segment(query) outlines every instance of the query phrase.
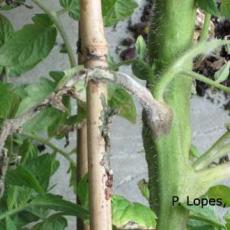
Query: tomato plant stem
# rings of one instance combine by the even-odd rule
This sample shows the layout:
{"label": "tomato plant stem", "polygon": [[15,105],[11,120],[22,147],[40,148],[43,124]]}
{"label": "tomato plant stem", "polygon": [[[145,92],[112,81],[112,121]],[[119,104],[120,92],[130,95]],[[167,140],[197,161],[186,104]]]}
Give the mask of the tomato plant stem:
{"label": "tomato plant stem", "polygon": [[[157,138],[152,137],[146,122],[145,111],[143,117],[144,124],[143,133],[143,138],[148,166],[149,178],[150,200],[150,204],[154,211],[158,214],[157,230],[184,230],[186,227],[186,222],[188,213],[183,208],[176,206],[172,206],[172,197],[175,195],[181,197],[186,193],[187,185],[185,184],[188,178],[193,174],[193,170],[189,165],[189,152],[191,144],[190,111],[190,107],[189,103],[191,91],[192,79],[183,77],[179,74],[174,78],[172,73],[167,71],[175,62],[192,44],[195,19],[195,4],[194,0],[156,0],[153,11],[152,24],[149,39],[149,58],[150,64],[155,64],[156,68],[152,78],[148,83],[151,85],[151,92],[157,99],[162,98],[169,106],[173,112],[173,123],[170,132]],[[172,75],[168,75],[160,94],[160,97],[156,96],[155,86],[161,81],[161,75],[166,72]],[[189,60],[184,67],[191,70],[193,60]]]}
{"label": "tomato plant stem", "polygon": [[217,82],[210,79],[209,78],[197,73],[190,70],[183,70],[182,72],[184,77],[188,77],[188,76],[193,78],[197,80],[205,83],[209,85],[214,87],[215,88],[219,89],[227,93],[230,93],[230,87],[227,87]]}
{"label": "tomato plant stem", "polygon": [[199,41],[202,42],[207,40],[208,38],[209,30],[211,19],[211,14],[207,13],[206,12],[205,17],[203,28],[201,32]]}
{"label": "tomato plant stem", "polygon": [[213,161],[221,157],[226,155],[230,150],[230,131],[228,131],[222,135],[211,147],[194,162],[193,166],[195,170],[200,170],[206,167]]}

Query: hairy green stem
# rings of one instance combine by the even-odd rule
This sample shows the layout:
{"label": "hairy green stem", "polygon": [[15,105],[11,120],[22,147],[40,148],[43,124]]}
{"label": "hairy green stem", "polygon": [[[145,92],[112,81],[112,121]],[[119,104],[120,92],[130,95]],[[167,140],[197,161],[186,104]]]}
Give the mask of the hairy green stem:
{"label": "hairy green stem", "polygon": [[66,47],[70,62],[72,68],[73,67],[77,65],[77,64],[74,52],[73,51],[72,47],[67,34],[62,23],[61,22],[58,17],[58,14],[55,12],[50,11],[50,9],[45,6],[47,5],[43,4],[40,0],[31,0],[37,5],[48,15],[55,25],[61,36],[63,40]]}
{"label": "hairy green stem", "polygon": [[[188,212],[177,206],[172,206],[172,197],[176,195],[181,198],[185,196],[189,181],[193,175],[193,171],[189,164],[189,152],[191,144],[190,111],[190,106],[189,102],[191,91],[192,79],[183,77],[180,73],[175,79],[173,75],[178,68],[171,70],[171,66],[180,58],[182,54],[192,46],[192,42],[195,20],[195,0],[156,0],[155,3],[149,40],[149,54],[150,64],[155,64],[156,68],[152,78],[148,83],[151,87],[152,94],[159,100],[164,100],[173,111],[173,123],[170,132],[157,138],[152,137],[146,121],[145,112],[143,118],[144,123],[143,132],[143,139],[148,165],[150,198],[150,206],[158,214],[157,230],[185,230]],[[190,59],[182,66],[189,69],[192,69],[192,59]],[[162,73],[167,73],[167,78],[162,78]],[[158,85],[165,81],[161,86],[157,89]]]}
{"label": "hairy green stem", "polygon": [[196,170],[200,170],[208,166],[214,160],[226,155],[229,151],[230,153],[230,131],[228,131],[222,135],[209,149],[194,162],[193,167]]}
{"label": "hairy green stem", "polygon": [[70,154],[57,147],[52,143],[50,142],[46,139],[42,137],[27,133],[22,133],[23,136],[30,138],[37,141],[42,144],[46,145],[56,152],[58,153],[68,160],[72,165],[76,165],[76,164],[70,156]]}
{"label": "hairy green stem", "polygon": [[200,55],[208,54],[209,53],[221,46],[230,44],[230,40],[211,40],[213,41],[205,42],[201,42],[197,45],[184,51],[183,54],[179,55],[179,58],[172,62],[168,68],[160,73],[161,77],[157,82],[154,82],[150,85],[153,85],[152,89],[154,89],[154,94],[156,99],[163,101],[164,99],[164,95],[168,88],[169,88],[170,84],[174,79],[179,77],[179,73],[184,71],[188,71],[189,75],[195,78],[197,77],[199,81],[204,81],[208,84],[210,84],[225,91],[229,92],[228,88],[223,86],[220,84],[209,79],[208,80],[204,79],[205,77],[201,75],[197,76],[197,75],[192,74],[191,67],[190,70],[186,70],[185,65],[186,67],[187,63],[191,63],[194,58]]}
{"label": "hairy green stem", "polygon": [[202,42],[206,41],[208,38],[209,30],[211,19],[211,14],[207,13],[206,12],[205,17],[204,23],[202,31],[200,35],[199,41]]}

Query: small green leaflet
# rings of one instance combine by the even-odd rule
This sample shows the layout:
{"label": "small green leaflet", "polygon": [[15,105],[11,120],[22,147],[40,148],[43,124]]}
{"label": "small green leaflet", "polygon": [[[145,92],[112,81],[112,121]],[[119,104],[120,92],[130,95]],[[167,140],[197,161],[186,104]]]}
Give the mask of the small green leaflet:
{"label": "small green leaflet", "polygon": [[48,217],[48,218],[41,222],[35,225],[32,230],[65,230],[67,226],[67,221],[64,217],[59,214],[55,214]]}
{"label": "small green leaflet", "polygon": [[7,206],[8,210],[12,210],[13,209],[21,206],[27,203],[31,198],[34,193],[34,190],[30,188],[23,186],[12,185],[8,185],[6,189],[6,191],[7,197],[6,195]]}
{"label": "small green leaflet", "polygon": [[146,54],[147,48],[146,42],[145,41],[143,37],[142,36],[138,36],[137,40],[135,44],[136,52],[136,56],[137,54],[138,59],[143,60],[144,60]]}
{"label": "small green leaflet", "polygon": [[11,37],[14,31],[13,27],[10,21],[4,16],[0,14],[0,47]]}
{"label": "small green leaflet", "polygon": [[50,209],[61,212],[65,215],[75,216],[79,217],[83,219],[88,219],[89,217],[89,211],[72,202],[65,200],[60,196],[59,195],[47,194],[42,194],[37,196],[29,202],[28,203],[21,206],[14,210],[3,212],[1,212],[0,216],[0,220],[4,219],[9,216],[23,211],[26,209],[29,211],[31,207],[38,207],[46,209]]}
{"label": "small green leaflet", "polygon": [[124,118],[133,123],[137,122],[136,121],[137,114],[136,111],[136,107],[132,97],[124,90],[122,88],[114,86],[115,85],[110,84],[109,87],[109,101],[108,103],[110,108],[114,109],[118,114],[120,116]]}
{"label": "small green leaflet", "polygon": [[124,20],[130,16],[134,11],[138,5],[135,0],[102,0],[102,9],[103,13],[104,21],[105,26],[111,26],[119,22],[120,21]]}
{"label": "small green leaflet", "polygon": [[189,219],[187,225],[187,229],[185,230],[217,230],[216,226],[211,224],[209,224],[203,221],[199,220]]}
{"label": "small green leaflet", "polygon": [[[138,5],[135,0],[102,0],[102,7],[104,22],[105,26],[111,26],[119,22],[120,21],[124,20],[130,16],[134,11]],[[76,20],[79,20],[80,16],[80,4],[79,0],[58,0],[60,1],[60,5],[69,13],[69,16]]]}
{"label": "small green leaflet", "polygon": [[223,202],[226,206],[226,207],[230,207],[230,187],[223,185],[220,185],[210,188],[207,194],[210,198],[221,198]]}
{"label": "small green leaflet", "polygon": [[12,116],[10,115],[14,115],[15,111],[16,110],[17,110],[19,99],[15,93],[14,92],[12,85],[6,83],[0,82],[0,118],[8,118]]}
{"label": "small green leaflet", "polygon": [[140,191],[143,196],[144,197],[145,197],[147,201],[149,201],[150,195],[148,184],[145,179],[143,179],[138,182],[138,187]]}
{"label": "small green leaflet", "polygon": [[22,29],[14,33],[6,42],[0,49],[0,66],[11,67],[15,69],[19,72],[24,72],[32,68],[46,57],[47,57],[50,52],[54,46],[56,39],[57,32],[55,27],[48,27],[38,24],[28,24],[30,25],[25,25]]}
{"label": "small green leaflet", "polygon": [[89,218],[89,214],[87,210],[74,203],[64,200],[61,196],[57,195],[50,194],[46,194],[44,195],[40,195],[38,196],[29,203],[33,206],[38,206],[48,208],[57,211],[63,212],[64,215],[77,216],[83,219],[87,219]]}
{"label": "small green leaflet", "polygon": [[17,115],[19,115],[23,113],[33,106],[40,102],[48,96],[51,92],[55,90],[56,85],[55,82],[52,81],[46,78],[40,78],[39,82],[38,82],[35,84],[28,85],[23,88],[25,94],[26,94],[22,100],[22,101],[19,106],[19,108],[17,112]]}
{"label": "small green leaflet", "polygon": [[113,225],[114,225],[118,228],[123,228],[128,224],[131,222],[137,224],[139,228],[143,229],[141,228],[152,230],[150,229],[155,229],[156,225],[156,220],[157,218],[153,211],[149,208],[139,203],[133,203],[122,197],[123,196],[114,195],[112,199],[112,215]]}
{"label": "small green leaflet", "polygon": [[191,145],[190,152],[189,151],[190,155],[191,158],[196,158],[200,156],[201,155],[198,149],[195,145]]}
{"label": "small green leaflet", "polygon": [[220,83],[228,79],[228,77],[230,73],[230,61],[229,61],[223,65],[215,74],[214,77],[216,82]]}
{"label": "small green leaflet", "polygon": [[132,70],[134,75],[138,78],[142,80],[147,80],[149,79],[152,74],[153,76],[153,69],[151,69],[151,68],[144,60],[139,59],[135,60],[132,64]]}
{"label": "small green leaflet", "polygon": [[212,15],[217,16],[219,15],[219,9],[218,11],[216,0],[197,0],[198,7],[205,11],[206,12]]}
{"label": "small green leaflet", "polygon": [[69,14],[69,16],[76,20],[79,20],[80,16],[80,1],[78,0],[60,0],[60,4]]}
{"label": "small green leaflet", "polygon": [[[64,121],[65,115],[66,114],[54,108],[50,107],[48,108],[46,108],[39,113],[33,118],[24,125],[24,131],[30,133],[40,133],[40,131],[45,131],[49,132],[51,127],[54,129],[54,127],[55,127]],[[51,134],[52,136],[52,131]]]}
{"label": "small green leaflet", "polygon": [[82,178],[77,185],[77,194],[80,201],[81,206],[85,208],[88,208],[89,206],[89,196],[88,179],[88,174],[86,174],[86,175],[82,177]]}
{"label": "small green leaflet", "polygon": [[53,24],[52,20],[50,18],[47,14],[35,14],[32,18],[33,22],[36,24],[43,26],[52,26]]}
{"label": "small green leaflet", "polygon": [[6,177],[7,184],[20,186],[24,186],[30,188],[39,193],[43,193],[44,191],[38,180],[34,174],[26,168],[23,166],[19,165],[15,170],[8,171]]}
{"label": "small green leaflet", "polygon": [[30,161],[26,164],[26,168],[34,175],[40,184],[42,188],[46,191],[48,190],[50,178],[58,168],[59,166],[59,162],[55,159],[55,155],[52,155],[47,153],[39,156]]}
{"label": "small green leaflet", "polygon": [[227,18],[230,19],[230,0],[221,0],[220,11],[221,11],[221,15],[222,15]]}

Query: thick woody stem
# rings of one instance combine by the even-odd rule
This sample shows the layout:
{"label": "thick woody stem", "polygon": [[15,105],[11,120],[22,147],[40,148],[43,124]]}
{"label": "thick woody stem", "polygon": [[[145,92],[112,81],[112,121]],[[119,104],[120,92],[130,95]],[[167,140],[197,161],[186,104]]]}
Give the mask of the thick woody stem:
{"label": "thick woody stem", "polygon": [[[90,230],[108,230],[112,229],[111,218],[111,181],[110,170],[105,166],[109,164],[105,162],[106,157],[106,139],[103,130],[107,124],[104,124],[105,109],[104,102],[107,103],[107,87],[105,83],[93,80],[89,80],[87,87],[87,122],[88,154],[89,185],[90,191]],[[80,0],[81,14],[80,18],[81,24],[81,47],[82,57],[87,68],[107,68],[107,63],[106,58],[108,50],[107,49],[107,43],[104,34],[104,29],[101,6],[101,0]]]}

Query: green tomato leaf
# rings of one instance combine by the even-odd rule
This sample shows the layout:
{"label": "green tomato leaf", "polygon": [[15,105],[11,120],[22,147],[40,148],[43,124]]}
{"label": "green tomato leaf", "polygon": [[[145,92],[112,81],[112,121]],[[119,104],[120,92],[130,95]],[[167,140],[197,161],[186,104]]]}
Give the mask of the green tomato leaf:
{"label": "green tomato leaf", "polygon": [[43,193],[44,191],[44,190],[35,176],[26,168],[20,165],[14,170],[10,171],[7,172],[6,179],[7,183],[12,185],[23,186],[30,188],[39,193]]}
{"label": "green tomato leaf", "polygon": [[228,79],[230,67],[230,61],[229,61],[223,65],[215,74],[214,77],[216,82],[220,83]]}
{"label": "green tomato leaf", "polygon": [[230,1],[228,0],[221,0],[220,11],[221,11],[221,15],[222,15],[227,18],[230,19]]}
{"label": "green tomato leaf", "polygon": [[45,191],[47,191],[49,184],[50,178],[55,172],[57,170],[59,166],[59,162],[57,161],[56,160],[54,155],[48,154],[44,154],[30,161],[26,164],[26,167],[36,178]]}
{"label": "green tomato leaf", "polygon": [[217,225],[215,226],[223,227],[223,225],[220,218],[215,211],[215,209],[211,206],[199,207],[201,206],[189,206],[185,204],[182,204],[184,208],[185,208],[190,211],[190,218],[193,219],[198,219],[203,221],[207,223],[208,224]]}
{"label": "green tomato leaf", "polygon": [[124,20],[130,16],[134,11],[138,5],[135,0],[102,0],[102,9],[103,13],[104,21],[105,26],[111,26],[119,22],[120,21]]}
{"label": "green tomato leaf", "polygon": [[112,215],[113,225],[114,225],[118,228],[123,228],[128,224],[131,222],[137,224],[139,229],[140,228],[155,229],[156,225],[156,218],[157,218],[153,211],[149,208],[139,203],[132,203],[130,202],[126,199],[121,196],[114,195],[112,199]]}
{"label": "green tomato leaf", "polygon": [[88,219],[89,217],[89,212],[85,209],[74,203],[64,200],[61,196],[50,194],[46,194],[44,195],[40,195],[38,196],[29,203],[34,206],[38,206],[50,209],[54,209],[52,210],[63,212],[64,215],[76,216],[81,218],[84,219]]}
{"label": "green tomato leaf", "polygon": [[48,27],[53,25],[53,23],[49,16],[46,14],[35,14],[32,18],[33,22],[36,24],[43,26]]}
{"label": "green tomato leaf", "polygon": [[64,78],[65,74],[64,72],[60,71],[50,71],[49,74],[52,79],[57,83],[58,83]]}
{"label": "green tomato leaf", "polygon": [[7,206],[9,210],[11,210],[18,207],[25,205],[31,198],[33,193],[33,189],[27,187],[21,186],[12,185],[8,185],[7,188],[6,192],[7,196]]}
{"label": "green tomato leaf", "polygon": [[81,206],[88,209],[89,205],[89,196],[88,179],[88,175],[85,175],[79,182],[77,186],[77,194],[80,201]]}
{"label": "green tomato leaf", "polygon": [[195,145],[191,145],[190,152],[189,151],[190,155],[191,158],[196,158],[200,156],[201,155],[198,149]]}
{"label": "green tomato leaf", "polygon": [[10,217],[6,217],[6,229],[4,230],[17,230],[17,228],[13,221],[12,221]]}
{"label": "green tomato leaf", "polygon": [[123,117],[129,121],[133,123],[137,122],[136,121],[136,107],[132,97],[124,90],[121,88],[111,85],[109,85],[109,106],[117,112],[119,116]]}
{"label": "green tomato leaf", "polygon": [[138,36],[137,40],[135,44],[136,52],[137,57],[142,60],[144,60],[146,54],[147,46],[145,41],[143,37],[142,36]]}
{"label": "green tomato leaf", "polygon": [[216,226],[214,225],[207,224],[206,222],[198,220],[189,219],[188,223],[187,224],[187,229],[185,230],[215,230],[216,228]]}
{"label": "green tomato leaf", "polygon": [[15,68],[20,72],[25,72],[33,67],[45,58],[46,58],[54,46],[56,39],[57,32],[55,27],[47,27],[37,24],[28,24],[30,25],[25,25],[22,29],[14,33],[6,42],[0,49],[0,65],[3,66]]}
{"label": "green tomato leaf", "polygon": [[67,226],[67,221],[64,217],[59,214],[55,214],[50,216],[42,222],[35,225],[32,229],[33,230],[65,230]]}
{"label": "green tomato leaf", "polygon": [[0,15],[0,47],[11,37],[14,31],[13,27],[11,23],[6,17],[1,14]]}
{"label": "green tomato leaf", "polygon": [[216,0],[197,0],[198,7],[205,11],[206,12],[212,15],[217,16],[219,15],[219,11],[217,5]]}
{"label": "green tomato leaf", "polygon": [[221,198],[226,207],[230,207],[230,187],[223,185],[219,185],[214,187],[213,187],[209,189],[208,194],[207,192],[208,197],[212,198],[219,199]]}
{"label": "green tomato leaf", "polygon": [[70,177],[69,186],[74,188],[73,189],[73,190],[76,195],[77,191],[77,184],[76,169],[76,165],[72,164],[71,163],[67,172],[69,175],[70,173]]}
{"label": "green tomato leaf", "polygon": [[[45,211],[52,210],[57,211],[62,213],[63,215],[76,216],[83,219],[88,220],[89,216],[89,212],[85,209],[74,203],[63,199],[61,196],[52,194],[40,194],[35,197],[25,204],[14,209],[1,211],[0,216],[0,220],[1,220],[5,219],[8,215],[10,217],[12,214],[20,216],[24,213],[32,212],[34,220],[34,212],[36,216],[41,214],[38,213],[46,213],[46,217],[49,214]],[[29,216],[27,214],[25,217]],[[42,218],[44,219],[44,215]]]}
{"label": "green tomato leaf", "polygon": [[132,70],[134,75],[138,78],[142,80],[148,80],[152,74],[153,72],[150,66],[144,61],[140,59],[136,60],[135,60],[132,65]]}
{"label": "green tomato leaf", "polygon": [[47,97],[50,93],[54,91],[56,86],[56,83],[45,78],[41,78],[38,83],[26,86],[24,89],[25,96],[19,106],[19,108],[17,112],[17,115],[19,115],[23,113],[30,108],[40,102]]}
{"label": "green tomato leaf", "polygon": [[68,11],[70,17],[71,17],[76,20],[79,20],[80,16],[80,1],[78,0],[60,0],[60,5],[67,11]]}
{"label": "green tomato leaf", "polygon": [[[19,106],[19,108],[17,112],[17,116],[23,113],[33,106],[45,99],[49,94],[55,90],[59,81],[54,79],[53,81],[50,80],[45,78],[41,78],[39,82],[35,84],[29,85],[24,87],[23,91],[25,95],[21,94],[23,98]],[[63,123],[68,113],[64,113],[54,108],[50,107],[43,110],[36,116],[24,125],[26,131],[30,133],[31,132],[39,132],[43,130],[48,131],[49,131],[49,135],[51,136],[55,135],[57,130],[59,127],[59,125]]]}
{"label": "green tomato leaf", "polygon": [[[27,210],[23,210],[25,211],[22,211],[13,217],[12,218],[14,222],[17,227],[17,230],[22,229],[27,225],[33,223],[34,223],[40,220],[41,217],[40,217],[36,215],[35,215]],[[45,217],[42,218],[46,218],[48,214],[47,212]]]}
{"label": "green tomato leaf", "polygon": [[22,158],[21,160],[21,164],[23,165],[28,164],[26,163],[37,157],[38,155],[38,150],[36,146],[36,145],[33,144],[31,140],[27,139],[26,140],[25,139],[21,145],[20,145],[19,149],[19,153]]}
{"label": "green tomato leaf", "polygon": [[18,104],[20,101],[19,97],[16,95],[12,86],[12,85],[6,83],[0,82],[0,118],[8,118],[14,115],[18,107]]}
{"label": "green tomato leaf", "polygon": [[59,125],[62,121],[65,116],[65,114],[58,110],[51,107],[43,110],[33,118],[24,125],[24,131],[30,133],[39,133],[42,131],[47,131],[49,135],[51,133],[49,136],[52,136],[52,130],[50,132],[50,127],[55,127]]}
{"label": "green tomato leaf", "polygon": [[226,222],[226,227],[225,225],[226,229],[226,230],[230,230],[230,213],[228,212],[227,212],[224,217],[224,218]]}

